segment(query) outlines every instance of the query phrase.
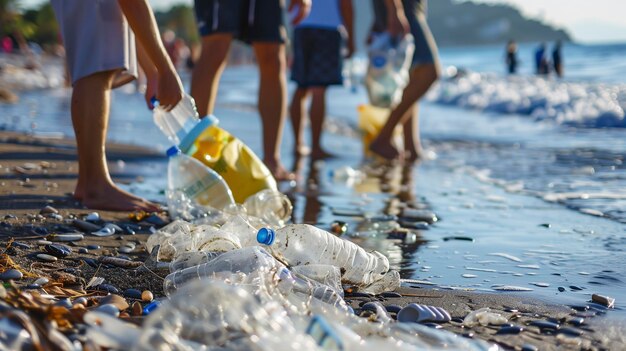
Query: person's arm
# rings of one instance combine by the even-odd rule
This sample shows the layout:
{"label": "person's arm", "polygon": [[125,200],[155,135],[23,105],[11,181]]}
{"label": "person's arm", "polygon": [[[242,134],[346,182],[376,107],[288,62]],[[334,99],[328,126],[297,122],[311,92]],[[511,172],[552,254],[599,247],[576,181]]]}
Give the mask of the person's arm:
{"label": "person's arm", "polygon": [[139,43],[156,69],[158,76],[158,86],[156,93],[156,97],[162,107],[169,111],[183,98],[183,87],[174,67],[163,46],[152,10],[147,0],[117,0],[120,6]]}
{"label": "person's arm", "polygon": [[297,25],[309,15],[311,7],[311,0],[291,0],[288,10],[290,12],[297,6],[298,10],[296,15],[292,21],[292,25]]}
{"label": "person's arm", "polygon": [[387,19],[388,31],[392,37],[400,37],[405,35],[409,33],[410,29],[408,21],[401,0],[385,0],[385,4],[387,9]]}
{"label": "person's arm", "polygon": [[146,77],[146,85],[145,98],[147,105],[149,109],[153,109],[154,107],[152,103],[152,97],[156,97],[158,89],[159,74],[157,69],[153,63],[150,59],[147,53],[143,47],[140,42],[136,42],[137,50],[137,58],[140,65]]}
{"label": "person's arm", "polygon": [[347,47],[348,51],[347,55],[348,58],[352,56],[355,50],[354,37],[354,26],[353,24],[354,20],[353,7],[352,0],[340,0],[340,10],[343,21],[343,24],[347,34]]}

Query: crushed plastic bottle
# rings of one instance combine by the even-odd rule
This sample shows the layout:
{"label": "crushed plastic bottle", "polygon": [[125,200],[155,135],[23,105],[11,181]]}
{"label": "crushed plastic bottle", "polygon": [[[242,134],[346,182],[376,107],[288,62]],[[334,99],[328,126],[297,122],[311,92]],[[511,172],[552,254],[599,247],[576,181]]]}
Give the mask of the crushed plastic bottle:
{"label": "crushed plastic bottle", "polygon": [[222,254],[224,252],[216,252],[194,251],[189,252],[185,252],[177,255],[175,259],[170,263],[169,268],[171,273],[185,269],[191,267],[203,264],[208,262],[212,260]]}
{"label": "crushed plastic bottle", "polygon": [[[176,197],[172,194],[182,194],[196,204],[206,207],[211,207],[219,210],[234,204],[233,196],[230,189],[220,175],[193,158],[183,154],[177,147],[172,147],[166,152],[169,158],[168,169],[168,200]],[[174,203],[168,204],[173,210],[178,204]]]}
{"label": "crushed plastic bottle", "polygon": [[296,224],[286,226],[275,231],[269,228],[260,229],[257,235],[258,242],[265,245],[272,254],[280,260],[292,266],[312,264],[328,264],[338,267],[342,272],[342,283],[364,286],[369,285],[382,278],[389,270],[389,261],[385,256],[376,251],[369,253],[359,246],[313,226],[304,224]]}
{"label": "crushed plastic bottle", "polygon": [[276,190],[270,189],[265,189],[246,199],[243,205],[250,216],[254,216],[261,219],[268,224],[277,227],[282,227],[290,219],[293,207],[288,197]]}
{"label": "crushed plastic bottle", "polygon": [[486,307],[487,308],[482,308],[472,312],[465,317],[463,323],[464,326],[471,327],[478,325],[485,326],[490,325],[500,325],[505,323],[508,321],[507,318],[498,313],[491,312],[490,308]]}

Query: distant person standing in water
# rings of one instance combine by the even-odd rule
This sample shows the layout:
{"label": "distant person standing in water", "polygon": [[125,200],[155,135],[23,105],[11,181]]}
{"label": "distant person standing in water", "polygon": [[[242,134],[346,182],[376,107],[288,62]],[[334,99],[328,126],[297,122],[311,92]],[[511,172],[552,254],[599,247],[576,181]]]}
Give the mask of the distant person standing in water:
{"label": "distant person standing in water", "polygon": [[392,37],[399,38],[407,34],[413,34],[415,45],[415,49],[409,74],[409,81],[403,92],[402,98],[398,105],[393,108],[386,123],[379,134],[370,145],[370,150],[379,156],[389,160],[397,158],[402,154],[392,143],[392,138],[395,127],[400,124],[403,126],[404,136],[404,147],[403,158],[411,162],[416,161],[423,156],[419,133],[418,118],[418,107],[417,102],[423,97],[440,75],[437,54],[437,47],[426,21],[427,0],[374,0],[374,18],[373,32],[380,32],[388,31]]}
{"label": "distant person standing in water", "polygon": [[547,75],[549,72],[549,64],[548,59],[546,53],[546,44],[542,43],[537,49],[535,53],[536,73],[539,75]]}
{"label": "distant person standing in water", "polygon": [[506,63],[509,75],[510,74],[515,74],[517,71],[518,62],[517,53],[517,45],[514,40],[510,40],[507,45],[506,52]]}
{"label": "distant person standing in water", "polygon": [[112,89],[137,77],[137,62],[135,40],[136,35],[139,61],[147,76],[146,102],[150,106],[150,98],[155,96],[166,110],[171,110],[183,97],[183,87],[161,41],[153,13],[147,0],[51,0],[61,31],[66,52],[66,57],[73,88],[71,100],[71,116],[76,138],[79,168],[74,197],[89,208],[124,211],[141,210],[150,211],[159,210],[157,205],[122,190],[112,180],[108,170],[105,148]]}
{"label": "distant person standing in water", "polygon": [[562,55],[561,51],[562,45],[561,41],[557,41],[552,52],[552,61],[554,70],[556,74],[559,78],[563,77]]}
{"label": "distant person standing in water", "polygon": [[292,80],[296,82],[298,86],[293,96],[290,108],[290,113],[295,139],[295,154],[301,157],[309,152],[303,141],[305,106],[310,94],[311,102],[309,112],[312,136],[312,145],[311,156],[314,160],[333,156],[321,148],[321,135],[326,112],[326,89],[332,85],[342,85],[343,46],[344,36],[347,41],[347,57],[351,57],[354,51],[353,28],[353,17],[352,0],[314,0],[310,15],[296,27],[293,36],[293,46],[294,58],[292,70]]}

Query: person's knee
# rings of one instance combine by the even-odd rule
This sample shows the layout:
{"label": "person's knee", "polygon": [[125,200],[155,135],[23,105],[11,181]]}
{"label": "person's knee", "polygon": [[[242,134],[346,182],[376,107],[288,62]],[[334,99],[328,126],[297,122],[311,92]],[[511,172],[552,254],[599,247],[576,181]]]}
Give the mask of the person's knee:
{"label": "person's knee", "polygon": [[232,35],[228,34],[217,34],[215,35],[205,36],[202,40],[202,51],[199,59],[196,65],[203,66],[219,66],[224,63],[228,54],[232,40]]}
{"label": "person's knee", "polygon": [[311,94],[313,99],[316,100],[324,99],[325,97],[326,91],[326,87],[312,87],[310,88]]}
{"label": "person's knee", "polygon": [[[81,78],[75,81],[73,87],[75,92],[79,92],[83,91],[85,92],[102,87],[102,89],[111,89],[113,81],[119,70],[109,70],[107,71],[102,71],[91,74]],[[90,87],[84,89],[82,87]]]}
{"label": "person's knee", "polygon": [[284,51],[281,46],[281,44],[257,44],[255,47],[256,58],[260,69],[262,73],[272,73],[276,72],[278,73],[284,71],[286,67],[286,60],[284,56]]}

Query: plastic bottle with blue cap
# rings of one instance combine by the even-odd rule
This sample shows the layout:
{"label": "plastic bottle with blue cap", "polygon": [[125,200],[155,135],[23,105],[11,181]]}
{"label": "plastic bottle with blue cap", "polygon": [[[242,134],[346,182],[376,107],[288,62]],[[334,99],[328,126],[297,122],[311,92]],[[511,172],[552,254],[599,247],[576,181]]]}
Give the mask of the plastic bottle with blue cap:
{"label": "plastic bottle with blue cap", "polygon": [[[214,171],[197,160],[182,153],[178,147],[174,146],[167,150],[167,156],[169,157],[168,168],[168,187],[167,191],[168,207],[170,211],[170,215],[175,218],[181,217],[181,211],[194,209],[193,207],[204,206],[208,206],[220,210],[234,204],[233,196],[230,189],[221,176]],[[189,209],[184,207],[192,207]]]}
{"label": "plastic bottle with blue cap", "polygon": [[236,202],[241,204],[249,197],[265,189],[277,190],[277,184],[271,173],[260,159],[241,141],[225,130],[218,126],[219,121],[216,117],[211,115],[199,118],[193,98],[187,95],[170,111],[166,111],[158,106],[158,101],[153,98],[154,112],[154,122],[173,144],[178,146],[182,152],[192,156],[219,174],[233,191],[233,197]]}
{"label": "plastic bottle with blue cap", "polygon": [[313,264],[332,265],[338,267],[342,273],[341,279],[344,284],[350,284],[360,286],[367,286],[383,278],[389,271],[389,262],[387,258],[377,251],[367,252],[355,243],[345,240],[314,226],[303,224],[292,224],[276,230],[269,228],[261,228],[257,234],[257,241],[261,244],[266,245],[266,249],[275,257],[291,266],[309,265]]}

